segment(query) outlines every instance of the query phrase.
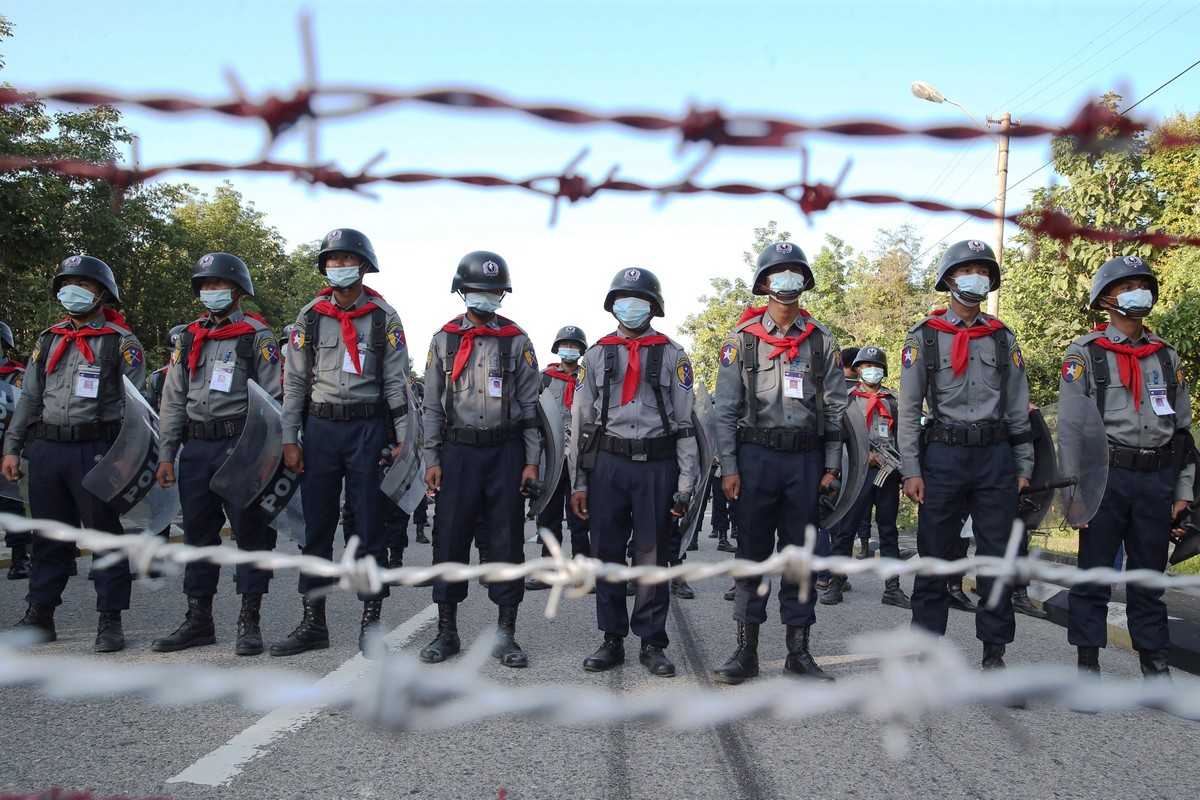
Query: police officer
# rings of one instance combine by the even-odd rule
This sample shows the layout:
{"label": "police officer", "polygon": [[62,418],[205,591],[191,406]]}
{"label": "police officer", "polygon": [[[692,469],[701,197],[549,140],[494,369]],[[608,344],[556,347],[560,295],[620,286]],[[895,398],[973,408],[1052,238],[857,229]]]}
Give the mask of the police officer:
{"label": "police officer", "polygon": [[[940,262],[934,289],[950,293],[949,308],[935,311],[911,328],[903,346],[898,435],[905,494],[919,505],[918,550],[923,557],[952,558],[959,539],[963,512],[972,516],[978,555],[1002,556],[1009,540],[1020,489],[1028,485],[1033,467],[1027,382],[1023,358],[1014,334],[999,320],[979,310],[980,303],[1001,285],[1000,267],[989,245],[972,239],[950,245]],[[1005,588],[999,608],[978,608],[975,632],[983,644],[983,668],[1004,668],[1005,645],[1013,640],[1015,628],[1010,588]],[[917,576],[911,601],[914,625],[942,636],[945,632],[950,601],[945,577]],[[989,596],[993,578],[979,578],[981,596]],[[923,402],[927,404],[925,428],[921,423]]]}
{"label": "police officer", "polygon": [[[675,517],[683,516],[699,476],[699,455],[691,420],[694,374],[684,348],[651,327],[652,318],[664,316],[664,302],[660,282],[649,270],[633,268],[616,273],[603,306],[619,321],[617,331],[602,338],[587,351],[577,377],[572,416],[572,436],[576,467],[571,505],[578,517],[590,520],[593,555],[606,563],[625,563],[627,547],[632,537],[634,565],[666,567],[675,553],[669,552]],[[631,617],[626,608],[626,584],[602,582],[596,586],[597,621],[605,636],[601,647],[582,664],[587,671],[606,671],[624,662],[624,639],[631,629],[641,640],[639,660],[653,676],[674,677],[676,668],[663,650],[670,644],[665,628],[670,596],[667,584],[638,584]]]}
{"label": "police officer", "polygon": [[[69,316],[40,335],[25,376],[23,392],[4,440],[2,466],[4,477],[13,482],[20,477],[20,454],[24,448],[30,468],[29,495],[31,516],[122,535],[119,513],[81,486],[84,475],[107,453],[121,426],[124,409],[123,374],[137,387],[145,384],[144,350],[119,313],[105,306],[120,304],[119,290],[110,267],[96,257],[77,255],[66,258],[59,266],[52,287]],[[16,626],[36,629],[45,641],[55,641],[54,610],[61,603],[75,551],[73,543],[52,541],[39,536],[33,539],[28,609]],[[99,621],[94,647],[97,652],[114,652],[124,648],[121,612],[129,607],[132,575],[124,558],[109,567],[93,569]],[[24,447],[32,425],[33,442]]]}
{"label": "police officer", "polygon": [[[198,260],[190,284],[208,313],[177,334],[177,344],[164,383],[159,423],[160,440],[157,479],[163,488],[176,485],[175,456],[179,455],[179,488],[185,544],[200,547],[221,545],[220,531],[227,516],[239,548],[256,551],[274,550],[277,532],[244,510],[232,506],[209,487],[214,474],[225,464],[245,425],[248,406],[248,381],[252,379],[278,400],[282,396],[278,382],[278,341],[260,316],[242,312],[241,298],[255,296],[250,273],[242,259],[226,253],[210,253]],[[153,640],[151,649],[160,653],[216,643],[212,604],[219,580],[220,565],[199,561],[186,564],[183,588],[188,607],[185,621],[170,635]],[[263,651],[260,623],[261,598],[268,590],[271,572],[246,563],[236,566],[237,593],[242,597],[234,653],[253,656]]]}
{"label": "police officer", "polygon": [[[856,533],[865,521],[869,529],[872,507],[878,524],[881,556],[899,559],[899,535],[897,525],[900,489],[900,474],[898,470],[891,470],[881,482],[876,483],[883,464],[877,454],[881,448],[895,448],[896,437],[897,397],[881,383],[887,375],[887,354],[877,346],[872,345],[859,349],[852,365],[861,380],[851,389],[849,413],[860,413],[864,415],[872,452],[866,482],[850,511],[835,528],[830,555],[849,556]],[[886,578],[882,604],[911,609],[910,600],[900,587],[899,577]],[[831,604],[841,602],[845,575],[833,575],[828,589],[820,596],[820,603]]]}
{"label": "police officer", "polygon": [[[483,526],[490,560],[518,564],[524,561],[524,502],[527,482],[537,480],[541,447],[536,418],[540,379],[534,347],[527,334],[509,319],[497,314],[505,294],[513,290],[507,261],[492,251],[470,251],[459,261],[450,291],[461,294],[467,311],[445,324],[432,338],[426,368],[423,425],[427,485],[438,494],[433,563],[467,562],[477,526]],[[529,658],[514,639],[518,608],[525,594],[522,580],[488,582],[489,599],[498,606],[498,640],[492,653],[505,667],[524,668]],[[431,591],[439,613],[437,637],[418,654],[422,662],[438,663],[460,651],[456,607],[467,597],[467,583],[436,580]]]}
{"label": "police officer", "polygon": [[[32,535],[30,531],[6,530],[4,540],[6,545],[10,550],[10,565],[6,579],[15,580],[28,579],[30,570],[29,548]],[[16,348],[12,331],[6,323],[0,321],[0,381],[16,389],[21,388],[25,371],[25,365],[8,356]],[[25,516],[25,506],[13,491],[13,497],[0,496],[0,512]],[[9,402],[6,397],[0,399],[0,431],[0,437],[5,431],[15,409],[15,403]]]}
{"label": "police officer", "polygon": [[[553,352],[560,357],[560,363],[550,365],[542,371],[542,391],[549,391],[556,400],[563,415],[565,442],[571,441],[571,418],[576,380],[581,357],[588,347],[585,333],[577,326],[569,325],[558,330],[553,346]],[[576,555],[591,556],[588,522],[576,516],[569,503],[571,483],[570,464],[565,463],[560,478],[548,503],[536,520],[538,529],[548,528],[561,542],[564,511],[571,538],[572,553]],[[549,585],[531,576],[525,580],[525,590],[548,590]],[[549,556],[549,549],[543,544],[542,555]],[[569,446],[564,456],[564,462],[568,462]]]}
{"label": "police officer", "polygon": [[150,374],[147,380],[145,397],[156,413],[161,413],[161,405],[166,376],[174,353],[178,345],[178,337],[188,327],[184,323],[171,328],[167,335],[165,345],[165,364]]}
{"label": "police officer", "polygon": [[[717,434],[723,489],[729,499],[737,499],[741,530],[736,557],[763,562],[781,545],[803,545],[808,527],[818,525],[819,499],[842,474],[841,424],[846,408],[846,385],[839,350],[830,331],[799,308],[799,296],[816,285],[807,258],[799,247],[786,241],[767,245],[758,255],[752,293],[769,297],[767,307],[749,307],[721,349],[716,394]],[[734,685],[759,674],[758,653],[759,626],[767,619],[767,593],[759,593],[760,579],[737,578],[733,616],[737,624],[737,650],[715,673],[716,680]],[[779,591],[781,620],[786,627],[787,656],[784,667],[791,674],[832,681],[809,654],[810,629],[815,620],[815,594],[801,600],[798,583],[784,576]]]}
{"label": "police officer", "polygon": [[[1189,430],[1193,418],[1178,351],[1142,324],[1158,298],[1158,281],[1148,264],[1136,256],[1122,256],[1105,262],[1094,277],[1089,300],[1090,308],[1108,313],[1109,321],[1067,346],[1060,379],[1060,399],[1084,395],[1094,402],[1104,422],[1109,448],[1109,469],[1107,485],[1099,509],[1079,537],[1078,568],[1111,567],[1120,547],[1124,546],[1127,569],[1163,571],[1166,567],[1173,515],[1178,515],[1192,499],[1195,465],[1185,458],[1192,451]],[[1168,676],[1169,634],[1162,589],[1130,584],[1126,588],[1129,633],[1145,677]],[[1108,644],[1106,623],[1111,587],[1098,582],[1072,586],[1068,606],[1068,639],[1077,649],[1079,670],[1099,674],[1098,650]]]}
{"label": "police officer", "polygon": [[[381,565],[388,561],[384,534],[385,498],[381,491],[383,451],[390,443],[393,457],[399,454],[398,442],[403,442],[408,409],[405,385],[409,368],[404,329],[396,312],[377,292],[362,285],[364,274],[379,272],[375,251],[369,239],[357,229],[337,228],[325,235],[318,256],[318,268],[330,284],[297,315],[285,368],[282,417],[284,465],[300,475],[306,532],[302,553],[331,559],[343,484],[367,553]],[[317,596],[332,580],[301,573],[298,587],[305,600],[302,623],[285,639],[270,646],[272,656],[286,656],[329,646],[324,596]],[[386,584],[377,594],[359,594],[364,606],[360,632],[360,649],[365,645],[370,631],[378,628],[383,598],[390,593]]]}

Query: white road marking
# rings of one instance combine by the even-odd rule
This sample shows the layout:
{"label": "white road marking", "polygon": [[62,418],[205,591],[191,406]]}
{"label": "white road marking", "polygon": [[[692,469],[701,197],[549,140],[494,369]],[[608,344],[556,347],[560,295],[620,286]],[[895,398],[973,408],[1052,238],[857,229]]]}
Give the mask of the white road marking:
{"label": "white road marking", "polygon": [[[270,746],[284,735],[298,731],[320,713],[320,708],[310,709],[284,709],[271,712],[220,747],[169,779],[166,783],[179,783],[184,782],[215,787],[229,784],[249,762],[265,754]],[[373,666],[360,652],[320,680],[317,685],[325,687],[339,687],[348,686],[361,679]],[[386,643],[392,647],[403,647],[423,628],[437,618],[437,606],[430,604],[384,637]]]}

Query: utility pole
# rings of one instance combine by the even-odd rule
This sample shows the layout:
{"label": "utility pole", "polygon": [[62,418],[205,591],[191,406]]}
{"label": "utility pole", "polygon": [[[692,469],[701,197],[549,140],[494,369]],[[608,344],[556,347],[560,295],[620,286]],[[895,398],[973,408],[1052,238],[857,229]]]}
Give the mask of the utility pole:
{"label": "utility pole", "polygon": [[[997,193],[994,247],[998,263],[1003,267],[1003,261],[1006,197],[1008,173],[1009,131],[1013,126],[1020,124],[1019,120],[1014,123],[1009,112],[1005,112],[999,120],[987,119],[988,125],[999,124],[1000,130],[998,142],[997,181]],[[993,316],[999,316],[999,289],[988,296],[987,312]]]}

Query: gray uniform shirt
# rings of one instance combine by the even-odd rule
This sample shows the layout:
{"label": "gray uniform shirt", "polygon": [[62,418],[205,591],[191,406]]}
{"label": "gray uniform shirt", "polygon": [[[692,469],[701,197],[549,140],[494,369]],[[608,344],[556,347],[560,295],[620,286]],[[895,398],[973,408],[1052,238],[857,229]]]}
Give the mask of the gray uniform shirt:
{"label": "gray uniform shirt", "polygon": [[[920,422],[927,391],[936,392],[939,422],[959,426],[1008,422],[1010,435],[1021,435],[1030,433],[1028,383],[1023,359],[1014,334],[1007,328],[1000,334],[1008,337],[1010,346],[1005,408],[1001,408],[1001,387],[1002,371],[994,334],[969,340],[967,367],[961,375],[955,375],[950,361],[955,333],[928,330],[935,335],[938,359],[933,388],[928,385],[923,349],[927,318],[911,328],[903,347],[898,428],[898,448],[901,455],[902,473],[905,478],[920,477]],[[1034,459],[1032,442],[1013,445],[1018,477],[1032,477]],[[950,309],[941,318],[960,328],[966,328],[965,322]],[[977,326],[995,318],[980,312],[973,324]]]}
{"label": "gray uniform shirt", "polygon": [[[842,445],[836,433],[840,431],[847,404],[847,388],[839,349],[828,329],[810,317],[799,316],[786,331],[781,330],[768,312],[739,325],[722,346],[714,402],[717,420],[717,449],[722,476],[738,475],[736,428],[750,425],[749,401],[756,404],[756,428],[781,428],[799,431],[816,431],[818,427],[815,396],[817,371],[823,376],[824,388],[822,413],[826,438],[824,446],[826,468],[841,468]],[[808,338],[800,343],[796,357],[789,360],[785,352],[774,359],[768,358],[776,347],[756,338],[757,368],[755,372],[755,398],[748,398],[749,378],[745,366],[741,330],[760,321],[768,334],[779,337],[799,336],[811,321],[821,333],[822,341],[817,361],[814,365],[812,342]],[[788,396],[787,381],[795,382],[795,376],[799,376],[799,396]]]}
{"label": "gray uniform shirt", "polygon": [[[44,335],[40,335],[24,376],[22,394],[4,439],[3,451],[5,455],[22,453],[29,426],[39,421],[50,425],[69,426],[84,424],[121,422],[124,411],[124,389],[120,380],[108,381],[103,373],[109,363],[139,387],[144,386],[146,377],[145,354],[140,342],[129,330],[100,316],[86,327],[97,329],[107,327],[116,333],[89,337],[85,340],[93,353],[94,361],[89,363],[75,344],[68,344],[53,372],[43,374],[41,363],[49,360],[65,337],[51,334],[46,352],[41,349]],[[99,375],[99,390],[95,398],[79,394],[81,372]]]}
{"label": "gray uniform shirt", "polygon": [[[187,355],[177,348],[167,369],[159,412],[159,462],[174,461],[188,421],[203,422],[245,417],[248,405],[247,380],[253,379],[276,400],[281,400],[282,391],[279,379],[279,358],[278,343],[268,326],[247,316],[239,309],[216,327],[220,329],[244,320],[256,328],[250,361],[246,364],[236,356],[240,336],[224,339],[205,339],[200,347],[194,376],[190,372]],[[211,318],[205,317],[199,321],[211,328]]]}
{"label": "gray uniform shirt", "polygon": [[[659,381],[670,429],[664,431],[654,391],[648,381],[648,350],[644,348],[639,351],[641,374],[634,397],[626,404],[621,404],[623,382],[629,359],[629,350],[623,346],[615,346],[616,359],[609,387],[610,394],[607,435],[624,439],[646,439],[667,436],[692,427],[693,371],[685,350],[672,340],[663,345],[662,363]],[[600,419],[603,403],[604,345],[592,345],[581,359],[573,401],[571,451],[578,457],[578,438],[583,426],[595,423]],[[695,436],[676,440],[676,456],[679,473],[677,491],[692,493],[699,474],[699,452]],[[589,474],[576,469],[573,481],[574,491],[587,491]],[[657,335],[651,327],[638,337]],[[627,340],[619,331],[612,334]]]}
{"label": "gray uniform shirt", "polygon": [[[896,441],[897,429],[895,417],[897,412],[896,405],[898,401],[895,395],[886,387],[880,386],[877,395],[893,417],[890,422],[883,418],[877,406],[867,426],[869,442],[872,448],[889,443],[895,445]],[[865,421],[869,399],[856,394],[852,391],[849,396],[849,404],[852,411],[856,411],[864,416]],[[856,386],[863,392],[869,391],[866,387]]]}
{"label": "gray uniform shirt", "polygon": [[[1130,448],[1153,449],[1168,445],[1176,430],[1189,428],[1192,422],[1189,395],[1178,354],[1172,346],[1166,343],[1167,360],[1178,381],[1173,414],[1160,415],[1155,413],[1152,392],[1166,399],[1167,385],[1158,352],[1139,358],[1142,375],[1140,410],[1135,408],[1131,391],[1122,384],[1116,352],[1104,351],[1108,361],[1109,385],[1106,391],[1103,419],[1107,437],[1110,443]],[[1139,339],[1133,341],[1125,337],[1115,326],[1109,325],[1105,331],[1095,331],[1077,339],[1068,346],[1060,375],[1060,399],[1073,396],[1095,397],[1097,389],[1087,347],[1088,343],[1104,337],[1117,344],[1126,344],[1136,347],[1163,339],[1144,329]],[[1189,463],[1179,474],[1174,499],[1192,501],[1195,464]]]}
{"label": "gray uniform shirt", "polygon": [[[357,333],[361,375],[349,364],[340,321],[317,313],[312,330],[307,330],[306,317],[317,302],[325,299],[335,302],[332,296],[316,298],[303,308],[297,317],[285,363],[282,411],[283,444],[298,444],[306,400],[313,403],[354,404],[384,401],[393,414],[396,442],[404,442],[407,415],[400,412],[407,409],[406,383],[409,371],[409,361],[403,327],[397,312],[380,297],[369,295],[365,288],[350,308],[359,308],[371,301],[383,311],[385,333],[377,353],[372,330],[374,312],[352,319]],[[381,369],[383,378],[383,396],[380,397],[378,375]]]}
{"label": "gray uniform shirt", "polygon": [[[444,426],[494,431],[503,427],[501,395],[493,396],[494,380],[500,379],[499,393],[510,392],[508,423],[515,427],[525,425],[522,435],[526,465],[538,465],[540,457],[540,435],[536,427],[536,406],[541,389],[541,378],[532,342],[524,331],[511,337],[507,362],[501,366],[501,336],[475,336],[469,358],[457,380],[450,385],[454,357],[450,350],[450,333],[440,329],[432,338],[427,360],[423,423],[425,463],[430,467],[440,465]],[[474,325],[463,315],[451,321],[461,331],[472,329]],[[485,327],[496,330],[513,322],[497,315]],[[453,418],[447,420],[446,403],[448,392],[453,392]]]}

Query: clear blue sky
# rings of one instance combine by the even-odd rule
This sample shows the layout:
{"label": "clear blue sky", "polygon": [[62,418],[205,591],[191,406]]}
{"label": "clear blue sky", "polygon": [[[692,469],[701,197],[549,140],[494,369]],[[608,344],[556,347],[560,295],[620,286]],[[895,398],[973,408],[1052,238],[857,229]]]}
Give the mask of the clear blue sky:
{"label": "clear blue sky", "polygon": [[[971,123],[958,108],[915,100],[910,82],[925,79],[980,119],[1007,111],[1027,121],[1067,122],[1085,101],[1112,88],[1137,101],[1200,58],[1200,3],[1194,2],[876,2],[406,2],[148,2],[86,3],[73,0],[16,0],[3,9],[16,31],[1,47],[7,63],[0,77],[23,90],[88,85],[135,93],[181,93],[213,101],[229,97],[228,70],[252,95],[290,91],[302,76],[298,17],[302,7],[312,11],[319,77],[323,82],[407,89],[466,85],[524,101],[677,114],[694,101],[738,113],[758,113],[812,120],[876,118],[912,125]],[[557,227],[548,228],[549,203],[517,191],[378,186],[378,200],[297,185],[286,178],[235,176],[231,180],[293,244],[318,238],[332,226],[358,227],[374,239],[384,273],[372,282],[401,310],[418,363],[432,331],[462,307],[448,288],[458,258],[471,249],[493,249],[508,258],[516,288],[502,309],[532,333],[545,362],[554,332],[562,324],[580,324],[594,340],[613,326],[600,304],[611,276],[629,265],[652,269],[664,282],[668,315],[661,328],[671,334],[708,288],[709,277],[744,274],[740,255],[752,242],[752,229],[774,218],[813,256],[828,232],[868,250],[877,230],[912,222],[931,247],[962,219],[903,210],[836,207],[806,223],[794,208],[778,199],[677,198],[668,202],[604,195],[561,211]],[[503,113],[442,111],[396,105],[363,118],[327,123],[320,134],[320,155],[350,172],[385,151],[377,171],[483,172],[517,177],[556,172],[586,146],[591,151],[580,170],[597,178],[619,163],[622,176],[653,184],[678,178],[703,154],[697,146],[680,150],[671,135],[635,135],[606,127],[558,127]],[[983,206],[995,195],[995,147],[985,138],[966,145],[809,137],[810,178],[832,180],[852,157],[846,192],[872,191]],[[202,115],[161,115],[127,110],[126,126],[139,137],[142,164],[197,160],[243,161],[258,158],[264,140],[258,127]],[[798,152],[721,153],[697,180],[706,183],[735,180],[778,185],[799,175]],[[1196,113],[1200,66],[1143,103],[1133,114],[1153,119],[1178,111]],[[1009,172],[1013,184],[1048,161],[1047,140],[1014,140]],[[1009,209],[1023,204],[1026,190],[1055,180],[1048,168],[1010,192]],[[992,239],[991,224],[969,222],[951,237]],[[302,137],[281,141],[273,157],[300,160]],[[217,180],[177,174],[164,178],[210,189]]]}

